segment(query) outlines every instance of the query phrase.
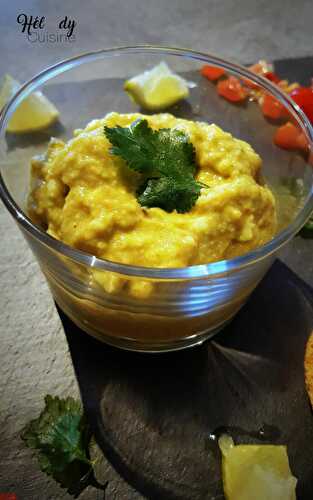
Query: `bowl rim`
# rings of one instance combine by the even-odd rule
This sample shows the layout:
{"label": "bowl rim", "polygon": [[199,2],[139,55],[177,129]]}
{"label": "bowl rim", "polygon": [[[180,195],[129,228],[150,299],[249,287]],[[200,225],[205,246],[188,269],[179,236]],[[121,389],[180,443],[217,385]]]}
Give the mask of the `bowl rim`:
{"label": "bowl rim", "polygon": [[[102,259],[74,248],[54,238],[32,222],[11,196],[0,171],[0,197],[8,210],[17,222],[27,234],[44,245],[77,263],[86,266],[130,276],[135,276],[154,279],[186,279],[215,277],[234,272],[260,261],[274,253],[297,233],[309,217],[313,209],[313,183],[302,208],[292,222],[272,239],[260,247],[238,257],[206,264],[201,264],[176,268],[155,268],[129,265]],[[306,135],[309,141],[309,151],[313,151],[313,127],[303,112],[295,102],[277,86],[265,78],[253,73],[245,67],[213,55],[188,49],[165,46],[149,45],[120,46],[82,53],[59,62],[45,69],[24,84],[0,112],[0,139],[5,135],[5,127],[11,115],[22,100],[52,78],[82,64],[92,62],[102,58],[122,55],[126,53],[130,54],[157,53],[161,55],[184,57],[208,64],[216,65],[241,77],[250,79],[275,96],[289,111]]]}

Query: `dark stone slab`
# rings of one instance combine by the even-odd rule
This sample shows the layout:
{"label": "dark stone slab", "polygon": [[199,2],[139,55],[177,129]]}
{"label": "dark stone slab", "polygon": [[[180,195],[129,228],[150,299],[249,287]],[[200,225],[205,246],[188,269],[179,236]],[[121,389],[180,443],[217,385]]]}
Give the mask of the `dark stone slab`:
{"label": "dark stone slab", "polygon": [[147,355],[120,351],[97,342],[82,332],[60,311],[84,404],[96,434],[97,440],[105,455],[124,479],[149,499],[201,500],[222,498],[220,455],[216,444],[209,436],[225,427],[238,443],[268,442],[287,445],[292,470],[299,479],[298,495],[301,500],[311,500],[313,495],[312,447],[307,444],[313,442],[313,418],[304,385],[303,360],[306,341],[313,328],[313,291],[282,263],[277,261],[232,323],[212,342],[207,342],[201,347],[171,354]]}
{"label": "dark stone slab", "polygon": [[305,57],[294,59],[294,58],[279,60],[275,61],[274,66],[275,66],[275,70],[280,77],[286,79],[290,80],[291,82],[296,81],[300,82],[303,85],[307,85],[307,86],[311,84],[311,79],[313,76],[313,57]]}
{"label": "dark stone slab", "polygon": [[[260,442],[260,429],[266,429],[263,438],[266,442],[287,444],[292,470],[299,479],[298,496],[304,500],[313,498],[311,455],[307,442],[313,442],[313,421],[304,386],[303,373],[303,356],[305,344],[313,323],[312,290],[280,262],[276,262],[271,271],[252,296],[247,305],[216,341],[186,352],[157,356],[121,352],[101,344],[82,333],[61,313],[84,403],[96,433],[98,441],[105,455],[122,477],[146,498],[193,500],[223,498],[221,480],[220,455],[216,445],[208,436],[217,429],[226,427],[238,443]],[[312,74],[313,57],[275,62],[275,69],[282,77],[308,84],[308,75]],[[309,252],[312,243],[298,238],[293,241],[293,251],[285,259],[310,282],[313,278],[306,273],[310,261],[300,256]],[[182,116],[188,116],[188,109],[182,108]]]}

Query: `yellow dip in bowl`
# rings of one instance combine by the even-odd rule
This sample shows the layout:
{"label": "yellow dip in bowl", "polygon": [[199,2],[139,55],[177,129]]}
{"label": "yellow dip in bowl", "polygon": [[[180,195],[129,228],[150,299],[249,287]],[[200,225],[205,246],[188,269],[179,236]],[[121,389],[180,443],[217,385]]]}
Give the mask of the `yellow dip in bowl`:
{"label": "yellow dip in bowl", "polygon": [[[274,235],[276,228],[275,200],[271,191],[262,181],[260,173],[261,159],[249,144],[222,130],[217,125],[180,119],[168,114],[159,114],[148,116],[137,114],[121,114],[113,112],[101,119],[94,120],[83,130],[76,130],[73,139],[66,143],[56,139],[51,140],[46,156],[34,158],[32,164],[33,189],[30,197],[29,208],[31,218],[45,228],[49,234],[69,245],[107,260],[131,265],[160,268],[182,267],[213,262],[238,256],[264,244]],[[185,132],[195,148],[198,170],[196,179],[206,185],[192,209],[188,213],[167,212],[159,208],[144,208],[136,200],[136,191],[140,183],[140,175],[129,169],[124,160],[111,154],[109,141],[104,134],[104,126],[128,126],[139,118],[145,118],[153,129],[176,128]],[[126,288],[130,295],[144,298],[151,294],[153,285],[147,281],[138,279],[127,281],[120,276],[94,271],[94,278],[108,293],[116,293]]]}

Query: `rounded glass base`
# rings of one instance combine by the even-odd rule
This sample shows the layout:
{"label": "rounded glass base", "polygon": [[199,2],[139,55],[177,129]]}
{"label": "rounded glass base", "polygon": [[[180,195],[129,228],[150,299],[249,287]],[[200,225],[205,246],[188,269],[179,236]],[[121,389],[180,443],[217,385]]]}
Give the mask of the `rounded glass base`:
{"label": "rounded glass base", "polygon": [[70,311],[66,307],[62,306],[56,301],[61,310],[65,313],[72,322],[83,331],[102,342],[117,348],[130,351],[148,353],[162,353],[176,351],[199,346],[205,341],[210,339],[223,329],[232,319],[234,315],[224,321],[220,324],[203,332],[192,335],[188,337],[178,339],[171,342],[151,342],[147,343],[126,337],[120,336],[113,336],[105,332],[100,332],[94,329],[88,324],[79,320],[78,318],[73,316]]}

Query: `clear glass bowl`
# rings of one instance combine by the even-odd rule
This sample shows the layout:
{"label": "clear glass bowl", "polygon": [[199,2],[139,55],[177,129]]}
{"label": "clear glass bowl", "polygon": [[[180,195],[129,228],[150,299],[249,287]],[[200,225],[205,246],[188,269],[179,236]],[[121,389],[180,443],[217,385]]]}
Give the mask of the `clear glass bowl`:
{"label": "clear glass bowl", "polygon": [[[2,112],[0,126],[1,181],[0,193],[4,203],[15,219],[37,258],[58,305],[83,330],[103,341],[122,348],[154,352],[173,350],[199,344],[222,328],[238,311],[270,266],[278,249],[297,233],[313,209],[313,168],[302,155],[281,150],[274,145],[272,139],[275,126],[264,119],[258,105],[252,102],[242,106],[233,105],[218,96],[214,85],[201,76],[199,70],[204,63],[227,69],[228,73],[251,80],[278,99],[298,123],[312,145],[312,127],[299,108],[271,82],[257,76],[240,66],[209,55],[187,50],[147,46],[107,49],[81,55],[60,63],[42,72],[24,85]],[[167,110],[176,116],[189,119],[215,123],[238,138],[248,141],[263,158],[263,175],[276,194],[280,229],[276,237],[260,248],[240,257],[209,264],[174,269],[137,267],[106,261],[68,246],[50,236],[41,228],[32,223],[27,214],[27,199],[30,183],[30,160],[35,154],[44,153],[51,135],[68,140],[76,128],[84,127],[89,121],[114,110],[122,113],[138,111],[138,107],[130,101],[123,89],[124,80],[165,60],[174,71],[198,84],[190,93],[191,97]],[[12,113],[29,94],[40,88],[60,110],[60,123],[40,133],[17,135],[6,133],[6,126]],[[154,291],[150,297],[143,299],[135,298],[121,290],[117,295],[104,290],[93,278],[95,271],[111,277],[118,275],[127,280],[143,279],[154,283]]]}

